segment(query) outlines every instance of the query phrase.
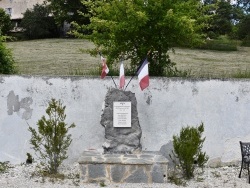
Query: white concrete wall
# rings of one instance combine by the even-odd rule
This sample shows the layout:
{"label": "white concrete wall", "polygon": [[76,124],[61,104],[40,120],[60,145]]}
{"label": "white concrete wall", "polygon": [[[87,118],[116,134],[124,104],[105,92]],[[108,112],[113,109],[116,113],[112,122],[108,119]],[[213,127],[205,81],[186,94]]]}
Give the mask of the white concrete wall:
{"label": "white concrete wall", "polygon": [[[189,125],[195,126],[203,122],[205,126],[204,136],[206,136],[206,140],[204,144],[204,149],[211,159],[219,159],[223,162],[228,162],[240,160],[240,152],[239,141],[250,141],[250,80],[198,80],[159,78],[150,78],[150,87],[144,91],[140,91],[137,78],[135,78],[127,88],[136,94],[138,105],[139,118],[142,130],[142,142],[143,150],[157,151],[171,140],[173,135],[179,133],[181,127]],[[13,163],[25,162],[27,152],[34,153],[30,148],[29,140],[31,135],[28,131],[28,124],[36,128],[36,123],[45,113],[48,101],[52,98],[61,99],[66,107],[67,121],[69,124],[73,122],[78,126],[71,131],[73,141],[69,149],[69,157],[68,162],[75,162],[84,150],[93,149],[102,151],[102,144],[104,140],[104,128],[99,124],[102,106],[107,90],[115,85],[109,77],[103,80],[99,78],[73,77],[41,77],[3,76],[0,76],[0,161],[10,161]]]}

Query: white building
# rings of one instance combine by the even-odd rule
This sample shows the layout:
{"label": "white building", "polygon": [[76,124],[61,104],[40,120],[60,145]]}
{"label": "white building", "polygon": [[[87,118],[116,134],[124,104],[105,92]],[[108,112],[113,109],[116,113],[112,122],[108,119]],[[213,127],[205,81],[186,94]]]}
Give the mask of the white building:
{"label": "white building", "polygon": [[45,1],[43,0],[0,0],[0,8],[3,8],[10,16],[12,21],[13,20],[17,20],[22,19],[23,15],[24,12],[28,9],[32,9],[35,4],[41,4]]}

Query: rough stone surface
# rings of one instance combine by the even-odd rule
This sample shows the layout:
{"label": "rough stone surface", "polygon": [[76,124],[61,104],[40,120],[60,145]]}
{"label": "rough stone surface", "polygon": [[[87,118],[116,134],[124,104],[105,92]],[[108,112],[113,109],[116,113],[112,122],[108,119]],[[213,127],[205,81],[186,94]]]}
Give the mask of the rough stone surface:
{"label": "rough stone surface", "polygon": [[147,183],[148,181],[148,177],[146,173],[145,173],[143,168],[141,167],[139,168],[126,179],[124,181],[127,183]]}
{"label": "rough stone surface", "polygon": [[157,164],[153,166],[152,175],[152,182],[159,183],[164,183],[164,177],[166,177],[166,175],[162,168],[162,166],[158,164]]}
{"label": "rough stone surface", "polygon": [[80,168],[82,171],[80,176],[83,181],[87,183],[99,182],[104,181],[110,183],[110,182],[117,183],[165,183],[167,178],[167,172],[168,160],[162,156],[157,152],[143,152],[139,154],[105,154],[92,151],[93,155],[91,157],[91,152],[86,152],[86,156],[83,155],[79,160],[80,167],[83,166],[83,168]]}
{"label": "rough stone surface", "polygon": [[89,173],[89,177],[92,179],[96,178],[105,177],[105,169],[103,164],[90,164],[88,165]]}
{"label": "rough stone surface", "polygon": [[[130,91],[124,91],[117,89],[111,89],[106,93],[105,103],[105,107],[103,111],[101,118],[101,124],[105,129],[105,141],[103,145],[104,153],[136,153],[141,151],[141,145],[140,140],[142,132],[139,122],[137,108],[137,102],[135,96],[135,94]],[[131,128],[118,128],[113,126],[113,102],[117,101],[131,101]]]}
{"label": "rough stone surface", "polygon": [[111,178],[113,182],[117,183],[121,182],[124,172],[125,174],[126,167],[123,165],[112,165],[111,168]]}

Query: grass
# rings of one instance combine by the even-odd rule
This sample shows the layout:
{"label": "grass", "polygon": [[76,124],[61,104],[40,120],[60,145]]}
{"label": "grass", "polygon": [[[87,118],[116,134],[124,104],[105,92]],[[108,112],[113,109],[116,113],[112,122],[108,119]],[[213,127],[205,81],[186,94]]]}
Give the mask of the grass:
{"label": "grass", "polygon": [[[6,46],[13,50],[13,54],[19,70],[18,74],[33,75],[98,75],[98,72],[100,64],[100,58],[91,56],[84,51],[95,47],[92,43],[85,40],[75,39],[46,39],[44,40],[37,40],[14,42],[8,42]],[[175,53],[170,51],[169,53],[171,60],[177,64],[177,69],[183,71],[190,71],[190,77],[205,77],[212,78],[233,77],[238,74],[250,69],[250,47],[238,47],[238,51],[223,52],[221,51],[204,50],[180,48],[175,48]],[[129,62],[127,60],[124,65],[127,66]]]}

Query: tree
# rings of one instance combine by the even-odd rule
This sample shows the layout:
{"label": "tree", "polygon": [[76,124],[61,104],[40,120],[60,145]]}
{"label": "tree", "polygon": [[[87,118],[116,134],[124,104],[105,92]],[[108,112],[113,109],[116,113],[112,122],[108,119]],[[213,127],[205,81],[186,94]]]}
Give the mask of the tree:
{"label": "tree", "polygon": [[238,31],[239,39],[244,39],[249,38],[250,40],[250,15],[246,15],[244,18],[244,19],[241,20],[239,24],[239,29]]}
{"label": "tree", "polygon": [[47,38],[58,37],[59,35],[59,31],[54,19],[51,15],[49,10],[46,4],[41,5],[37,4],[35,5],[34,5],[33,9],[29,9],[24,13],[23,18],[20,25],[24,28],[24,35],[30,39]]}
{"label": "tree", "polygon": [[89,19],[80,15],[79,16],[79,12],[87,13],[87,10],[85,5],[81,3],[81,0],[47,0],[49,8],[53,15],[55,19],[58,26],[62,26],[64,22],[70,23],[73,21],[74,21],[80,24],[87,24],[89,23]]}
{"label": "tree", "polygon": [[[131,60],[131,68],[133,73],[136,69],[139,63],[145,57],[149,50],[153,53],[149,56],[150,68],[149,67],[150,75],[159,76],[165,75],[166,71],[170,72],[175,70],[174,65],[167,54],[169,50],[177,45],[191,45],[195,43],[200,39],[200,34],[197,32],[201,29],[198,20],[201,14],[200,10],[202,7],[199,1],[193,0],[189,1],[177,0],[172,1],[160,0],[111,0],[107,1],[97,0],[95,1],[85,1],[84,3],[87,7],[91,16],[89,25],[82,25],[74,23],[75,28],[74,33],[77,37],[86,37],[81,30],[91,30],[92,32],[87,38],[91,40],[108,58],[109,65],[112,69],[112,64],[120,59],[121,55],[125,59]],[[98,50],[93,50],[89,52],[93,55],[98,53]]]}
{"label": "tree", "polygon": [[37,152],[39,156],[42,161],[42,163],[48,171],[52,174],[56,174],[58,171],[58,167],[62,164],[63,160],[67,159],[67,150],[72,141],[71,136],[68,132],[71,128],[75,127],[74,123],[69,126],[65,123],[66,116],[65,111],[66,106],[62,106],[61,100],[57,101],[53,98],[49,103],[49,107],[45,110],[48,116],[48,120],[44,115],[37,123],[38,127],[38,132],[33,128],[29,126],[29,130],[32,134],[32,138],[31,136],[30,142],[33,147],[32,148]]}
{"label": "tree", "polygon": [[244,17],[244,13],[241,8],[240,8],[235,4],[231,4],[231,3],[227,1],[209,0],[205,0],[203,5],[206,5],[206,10],[208,10],[204,13],[207,15],[210,15],[209,22],[209,27],[207,27],[204,31],[209,37],[214,38],[218,37],[220,35],[228,35],[231,37],[237,38],[236,35],[237,27],[237,23]]}
{"label": "tree", "polygon": [[6,47],[4,43],[4,37],[0,35],[0,74],[13,74],[17,72],[16,70],[15,63],[15,62],[13,58],[11,50]]}
{"label": "tree", "polygon": [[11,20],[9,15],[5,13],[7,12],[4,11],[4,9],[0,8],[0,35],[3,34],[1,35],[6,35],[10,30],[12,26],[11,24]]}
{"label": "tree", "polygon": [[250,0],[237,0],[236,3],[237,7],[241,8],[243,10],[245,14],[249,14],[250,12]]}
{"label": "tree", "polygon": [[232,16],[232,7],[229,2],[221,1],[220,0],[217,4],[217,7],[215,15],[213,21],[213,26],[215,31],[219,33],[217,34],[224,35],[230,33],[232,30],[232,25],[231,21],[233,17]]}

